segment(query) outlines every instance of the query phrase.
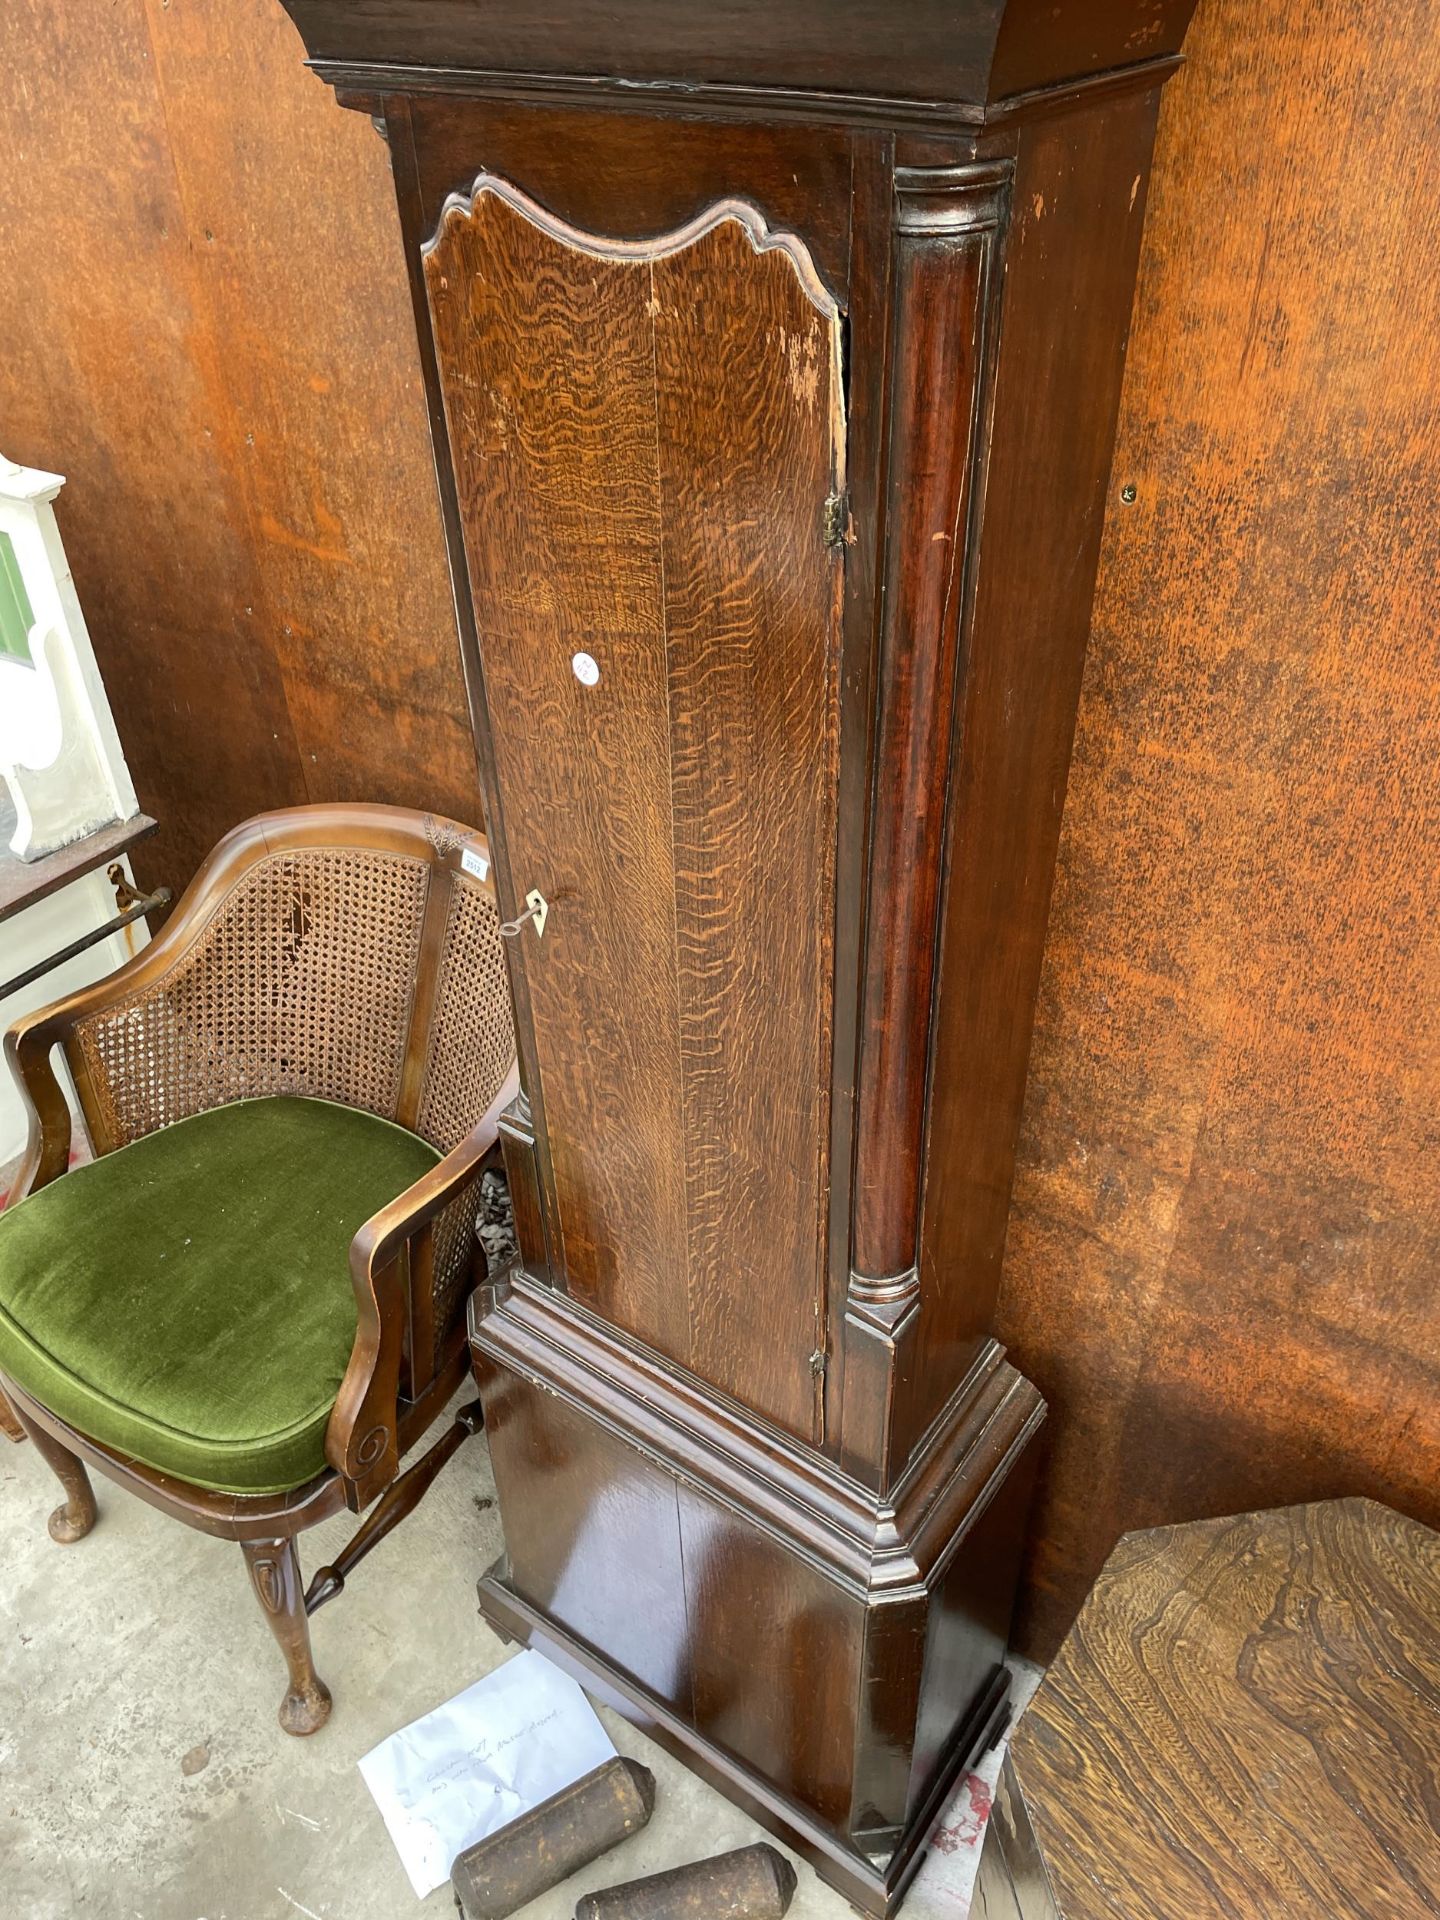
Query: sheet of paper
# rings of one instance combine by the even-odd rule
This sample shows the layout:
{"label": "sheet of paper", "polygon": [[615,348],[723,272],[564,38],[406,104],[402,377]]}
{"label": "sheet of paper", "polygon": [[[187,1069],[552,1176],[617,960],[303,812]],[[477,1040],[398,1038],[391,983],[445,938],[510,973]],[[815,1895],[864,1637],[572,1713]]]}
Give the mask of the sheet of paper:
{"label": "sheet of paper", "polygon": [[392,1735],[359,1761],[361,1773],[378,1805],[417,1896],[423,1897],[446,1881],[455,1856],[615,1755],[615,1750],[579,1685],[537,1653],[526,1650],[439,1708]]}

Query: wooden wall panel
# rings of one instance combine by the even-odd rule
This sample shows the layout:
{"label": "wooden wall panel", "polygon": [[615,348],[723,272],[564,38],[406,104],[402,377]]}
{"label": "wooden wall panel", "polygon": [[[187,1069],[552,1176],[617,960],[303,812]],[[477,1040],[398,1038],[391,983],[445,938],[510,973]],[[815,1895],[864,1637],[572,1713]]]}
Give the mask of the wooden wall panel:
{"label": "wooden wall panel", "polygon": [[0,107],[8,137],[0,260],[0,452],[68,475],[57,511],[141,801],[163,828],[136,859],[143,876],[181,884],[224,829],[255,809],[309,799],[364,798],[423,804],[474,819],[479,805],[385,148],[362,117],[338,112],[328,91],[303,69],[300,39],[274,0],[118,0],[97,9],[74,0],[16,0],[7,10]]}
{"label": "wooden wall panel", "polygon": [[1433,1524],[1440,1520],[1440,1128],[1437,1124],[1440,854],[1440,210],[1425,168],[1440,77],[1440,16],[1423,0],[1369,13],[1337,0],[1265,8],[1205,0],[1162,117],[1091,649],[1069,793],[1006,1262],[1001,1335],[1053,1404],[1021,1639],[1047,1653],[1122,1530],[1322,1496],[1367,1492]]}

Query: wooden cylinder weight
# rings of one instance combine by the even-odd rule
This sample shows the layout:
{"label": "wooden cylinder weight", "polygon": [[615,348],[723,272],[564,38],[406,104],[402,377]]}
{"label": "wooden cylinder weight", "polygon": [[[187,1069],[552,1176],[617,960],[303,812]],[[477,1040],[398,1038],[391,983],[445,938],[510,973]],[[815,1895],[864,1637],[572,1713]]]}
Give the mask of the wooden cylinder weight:
{"label": "wooden cylinder weight", "polygon": [[576,1903],[575,1920],[784,1920],[798,1881],[793,1866],[777,1849],[763,1842],[585,1895]]}
{"label": "wooden cylinder weight", "polygon": [[452,1883],[463,1920],[502,1920],[647,1825],[654,1807],[655,1782],[650,1770],[632,1760],[617,1756],[458,1856],[451,1869]]}

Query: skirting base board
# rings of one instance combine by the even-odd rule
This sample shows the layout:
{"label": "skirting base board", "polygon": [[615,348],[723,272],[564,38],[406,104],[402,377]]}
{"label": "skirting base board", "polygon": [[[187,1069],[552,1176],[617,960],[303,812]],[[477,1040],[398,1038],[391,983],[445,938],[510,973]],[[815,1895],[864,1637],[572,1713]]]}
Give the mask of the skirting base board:
{"label": "skirting base board", "polygon": [[887,1858],[877,1861],[846,1846],[836,1834],[756,1772],[701,1735],[653,1695],[531,1605],[507,1585],[501,1559],[478,1582],[479,1608],[487,1623],[504,1638],[541,1651],[791,1847],[862,1913],[883,1920],[894,1913],[921,1861],[924,1846],[959,1778],[1000,1738],[1008,1724],[1010,1677],[1001,1665],[958,1730],[920,1808]]}

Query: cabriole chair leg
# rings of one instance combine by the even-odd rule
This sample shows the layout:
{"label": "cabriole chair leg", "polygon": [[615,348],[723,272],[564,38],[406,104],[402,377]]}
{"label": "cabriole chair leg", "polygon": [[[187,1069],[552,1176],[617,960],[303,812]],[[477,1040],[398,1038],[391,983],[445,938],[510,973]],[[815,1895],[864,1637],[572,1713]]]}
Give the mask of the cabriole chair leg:
{"label": "cabriole chair leg", "polygon": [[331,1693],[315,1672],[298,1558],[293,1538],[240,1542],[253,1588],[287,1662],[290,1684],[279,1711],[280,1725],[285,1732],[299,1737],[316,1732],[329,1717],[332,1705]]}
{"label": "cabriole chair leg", "polygon": [[93,1491],[84,1463],[49,1434],[18,1411],[16,1416],[38,1452],[59,1479],[66,1494],[66,1501],[51,1513],[48,1520],[48,1530],[52,1539],[59,1544],[72,1544],[85,1536],[95,1525],[97,1510]]}

